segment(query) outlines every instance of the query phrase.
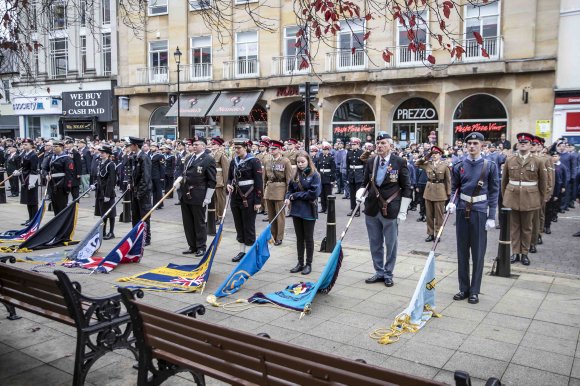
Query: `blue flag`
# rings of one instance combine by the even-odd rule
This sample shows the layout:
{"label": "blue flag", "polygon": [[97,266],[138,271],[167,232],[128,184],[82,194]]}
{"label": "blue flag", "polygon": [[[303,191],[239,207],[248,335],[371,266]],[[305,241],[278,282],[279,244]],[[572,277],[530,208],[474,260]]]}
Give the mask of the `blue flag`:
{"label": "blue flag", "polygon": [[249,278],[261,270],[264,265],[270,257],[269,247],[268,243],[271,238],[271,224],[269,224],[262,232],[256,241],[235,268],[225,280],[218,288],[215,293],[215,297],[224,297],[232,294],[238,291]]}
{"label": "blue flag", "polygon": [[433,251],[429,255],[421,276],[409,305],[401,314],[410,315],[410,323],[417,326],[418,329],[422,328],[425,324],[434,314],[433,307],[435,307],[435,288],[436,284],[435,271],[435,255]]}
{"label": "blue flag", "polygon": [[0,233],[0,242],[17,241],[21,240],[24,241],[34,235],[39,228],[45,213],[45,199],[43,199],[35,215],[28,225],[24,229],[18,230],[11,230]]}
{"label": "blue flag", "polygon": [[310,282],[302,282],[290,285],[283,290],[268,294],[257,293],[248,299],[249,302],[262,303],[273,303],[282,307],[306,313],[310,311],[311,305],[314,298],[318,292],[327,293],[331,290],[338,276],[342,262],[343,254],[340,239],[336,245],[327,262],[321,275],[316,283]]}

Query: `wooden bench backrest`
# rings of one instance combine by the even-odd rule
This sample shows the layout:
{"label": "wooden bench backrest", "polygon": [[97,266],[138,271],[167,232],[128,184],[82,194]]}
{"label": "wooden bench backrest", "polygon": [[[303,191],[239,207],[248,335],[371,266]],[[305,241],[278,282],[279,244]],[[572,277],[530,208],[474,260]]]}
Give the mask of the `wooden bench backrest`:
{"label": "wooden bench backrest", "polygon": [[69,325],[76,325],[71,316],[56,277],[53,278],[5,264],[0,264],[0,299],[17,307],[33,313],[47,317]]}
{"label": "wooden bench backrest", "polygon": [[142,323],[145,343],[151,347],[154,356],[190,369],[197,369],[217,379],[235,384],[265,384],[272,385],[305,384],[313,386],[335,384],[341,384],[362,386],[369,385],[444,385],[441,383],[416,377],[278,341],[215,325],[133,301],[139,312]]}

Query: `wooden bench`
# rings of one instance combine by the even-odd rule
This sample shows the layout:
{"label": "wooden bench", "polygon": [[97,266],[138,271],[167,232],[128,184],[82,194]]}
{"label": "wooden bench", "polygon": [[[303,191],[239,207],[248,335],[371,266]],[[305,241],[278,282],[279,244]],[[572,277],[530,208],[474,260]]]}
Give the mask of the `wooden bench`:
{"label": "wooden bench", "polygon": [[[133,335],[129,316],[125,310],[119,294],[114,294],[110,296],[94,298],[81,294],[81,287],[79,283],[71,281],[63,271],[54,271],[56,277],[50,277],[11,266],[7,264],[0,264],[0,302],[5,305],[9,313],[8,319],[15,320],[20,318],[16,313],[15,308],[19,308],[27,311],[76,328],[77,336],[73,385],[82,385],[90,368],[101,356],[116,349],[129,349],[137,360],[138,354]],[[0,261],[5,262],[12,260],[10,256],[4,256]]]}
{"label": "wooden bench", "polygon": [[[283,385],[296,384],[314,386],[343,384],[360,386],[373,385],[444,385],[442,383],[405,374],[366,364],[362,360],[355,361],[293,345],[268,339],[264,333],[258,336],[205,322],[154,307],[135,301],[135,294],[125,289],[119,288],[123,300],[132,320],[137,347],[139,351],[138,385],[158,385],[179,371],[190,371],[198,385],[205,385],[204,374],[233,385]],[[197,305],[196,312],[202,315],[205,311],[203,305]]]}

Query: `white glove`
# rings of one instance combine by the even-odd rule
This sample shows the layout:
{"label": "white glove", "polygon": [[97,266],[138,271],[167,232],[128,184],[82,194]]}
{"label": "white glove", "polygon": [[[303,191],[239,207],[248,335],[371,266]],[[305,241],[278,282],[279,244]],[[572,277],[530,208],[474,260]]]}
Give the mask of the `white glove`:
{"label": "white glove", "polygon": [[203,202],[202,206],[205,207],[209,205],[211,203],[211,199],[215,191],[215,189],[208,188],[206,192],[206,195]]}
{"label": "white glove", "polygon": [[407,216],[407,211],[409,206],[411,202],[411,198],[403,197],[401,201],[401,204],[399,212],[397,218],[397,223],[403,222],[406,220]]}
{"label": "white glove", "polygon": [[494,229],[496,225],[495,222],[496,221],[492,219],[488,219],[486,222],[485,226],[485,230],[488,231],[491,229]]}
{"label": "white glove", "polygon": [[92,191],[96,190],[96,185],[95,186],[94,184],[90,185],[91,192]]}
{"label": "white glove", "polygon": [[399,212],[399,213],[397,217],[397,224],[398,224],[405,221],[407,217],[407,213],[405,212]]}
{"label": "white glove", "polygon": [[28,188],[29,190],[35,188],[36,186],[37,180],[38,182],[39,177],[38,175],[30,174],[28,180]]}
{"label": "white glove", "polygon": [[104,197],[103,201],[106,203],[110,201],[110,198],[108,197]]}
{"label": "white glove", "polygon": [[365,196],[365,188],[359,188],[356,193],[356,201],[357,203],[361,203],[364,200]]}
{"label": "white glove", "polygon": [[12,176],[19,176],[23,173],[19,170],[17,170],[13,172]]}
{"label": "white glove", "polygon": [[456,205],[452,202],[449,202],[446,207],[446,211],[452,214],[454,213],[456,209]]}
{"label": "white glove", "polygon": [[181,180],[177,180],[173,183],[173,187],[177,189],[179,188],[181,184]]}

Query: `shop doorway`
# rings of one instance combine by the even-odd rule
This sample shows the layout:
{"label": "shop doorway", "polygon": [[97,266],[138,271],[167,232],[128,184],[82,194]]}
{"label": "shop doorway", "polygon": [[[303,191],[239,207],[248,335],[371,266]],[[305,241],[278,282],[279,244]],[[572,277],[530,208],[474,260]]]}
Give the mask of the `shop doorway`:
{"label": "shop doorway", "polygon": [[426,99],[422,98],[412,98],[402,102],[395,111],[393,119],[393,140],[396,146],[400,148],[404,148],[414,143],[419,144],[432,142],[431,136],[433,131],[437,137],[438,132],[438,115],[436,110],[432,103]]}
{"label": "shop doorway", "polygon": [[177,133],[177,117],[166,116],[170,108],[169,106],[161,106],[154,110],[150,117],[149,128],[149,138],[157,142],[162,139],[166,139],[175,140]]}
{"label": "shop doorway", "polygon": [[253,141],[258,141],[263,136],[268,136],[268,115],[266,109],[257,103],[252,109],[248,116],[238,116],[235,132],[235,138],[247,138]]}
{"label": "shop doorway", "polygon": [[340,138],[345,143],[349,141],[349,138],[354,137],[360,138],[363,143],[369,141],[374,141],[375,135],[375,115],[370,105],[365,101],[357,99],[350,99],[339,105],[333,116],[333,142]]}
{"label": "shop doorway", "polygon": [[493,96],[488,94],[475,94],[466,98],[459,103],[455,111],[453,118],[453,131],[454,141],[465,138],[470,132],[479,132],[484,135],[485,139],[494,143],[499,142],[501,134],[507,134],[508,128],[508,121],[507,112],[504,106],[500,100]]}
{"label": "shop doorway", "polygon": [[[305,116],[305,107],[304,103],[300,101],[296,101],[287,106],[281,116],[280,129],[280,139],[285,140],[291,138],[302,140],[304,139]],[[319,138],[319,113],[315,109],[315,108],[311,103],[310,108],[310,139]]]}
{"label": "shop doorway", "polygon": [[206,116],[208,117],[191,117],[189,121],[189,134],[190,138],[196,137],[203,137],[208,139],[213,137],[218,136],[222,137],[221,123],[220,117]]}

